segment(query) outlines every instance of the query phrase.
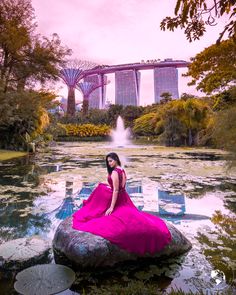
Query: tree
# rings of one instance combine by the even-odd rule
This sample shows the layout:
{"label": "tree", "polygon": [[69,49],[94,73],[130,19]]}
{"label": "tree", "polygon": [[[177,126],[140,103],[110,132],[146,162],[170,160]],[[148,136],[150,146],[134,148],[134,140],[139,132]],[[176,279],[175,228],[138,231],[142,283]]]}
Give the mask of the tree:
{"label": "tree", "polygon": [[169,92],[163,92],[160,96],[161,98],[160,103],[163,104],[164,104],[172,100],[172,94]]}
{"label": "tree", "polygon": [[211,116],[211,111],[207,103],[200,99],[190,98],[187,100],[174,100],[162,105],[160,105],[156,111],[143,115],[135,120],[134,132],[139,135],[160,135],[160,141],[169,146],[187,145],[191,146],[194,144],[199,144],[199,133],[206,129]]}
{"label": "tree", "polygon": [[136,106],[129,105],[125,106],[122,112],[122,116],[125,122],[125,126],[127,127],[131,127],[132,128],[134,124],[134,120],[141,116],[143,111],[143,107],[141,106]]}
{"label": "tree", "polygon": [[0,133],[1,143],[0,141],[1,148],[14,149],[19,149],[17,148],[26,149],[27,142],[35,140],[37,136],[42,134],[49,123],[49,118],[48,114],[46,110],[56,96],[46,92],[24,91],[9,91],[6,93],[0,90]]}
{"label": "tree", "polygon": [[49,123],[49,117],[47,110],[51,102],[55,97],[54,93],[49,93],[42,91],[34,91],[35,84],[45,86],[48,81],[55,81],[59,79],[59,73],[60,69],[64,64],[64,58],[72,52],[68,48],[61,45],[61,42],[57,34],[53,34],[52,38],[50,39],[35,33],[36,26],[34,11],[30,0],[1,0],[0,3],[0,135],[1,141],[0,143],[3,148],[18,149],[26,149],[27,143],[40,137]]}
{"label": "tree", "polygon": [[219,111],[228,109],[236,105],[236,87],[232,87],[227,90],[220,93],[215,94],[211,99],[212,99],[213,97],[214,101],[213,107],[214,111]]}
{"label": "tree", "polygon": [[201,36],[203,36],[206,30],[206,25],[212,26],[217,24],[217,19],[223,16],[228,15],[228,22],[225,26],[223,31],[220,34],[217,43],[221,41],[226,32],[228,33],[228,37],[236,41],[236,22],[234,18],[236,15],[236,0],[210,0],[212,1],[204,0],[177,0],[174,12],[175,17],[170,17],[168,16],[163,19],[160,25],[162,30],[169,29],[167,30],[173,31],[177,28],[183,29],[186,36],[189,41],[200,39]]}
{"label": "tree", "polygon": [[61,46],[61,42],[57,34],[54,33],[51,40],[47,38],[35,33],[36,23],[33,22],[35,17],[33,8],[30,0],[2,0],[0,4],[0,79],[5,92],[9,89],[24,89],[25,86],[34,87],[35,82],[39,82],[43,84],[50,80],[54,81],[59,79],[59,72],[60,68],[64,63],[64,58],[72,52],[68,48]]}
{"label": "tree", "polygon": [[188,146],[192,146],[194,142],[194,140],[197,145],[198,143],[198,132],[203,129],[206,128],[208,118],[210,111],[210,110],[207,104],[199,99],[190,99],[186,101],[185,101],[183,105],[183,109],[184,111],[180,121],[186,126],[188,134],[187,133],[188,142]]}
{"label": "tree", "polygon": [[185,101],[191,98],[196,98],[196,96],[188,93],[182,93],[180,98],[181,100],[185,100]]}
{"label": "tree", "polygon": [[120,104],[113,105],[113,104],[109,106],[108,113],[108,119],[110,123],[110,125],[114,127],[116,125],[116,121],[119,115],[122,115],[123,111],[123,105],[118,105]]}
{"label": "tree", "polygon": [[218,92],[229,88],[236,84],[236,45],[232,39],[231,39],[220,42],[220,44],[215,44],[205,49],[200,53],[190,60],[193,62],[188,66],[188,72],[183,76],[192,76],[192,81],[187,85],[197,85],[197,89],[205,92],[209,94],[213,92]]}
{"label": "tree", "polygon": [[149,113],[144,115],[143,115],[135,120],[133,129],[134,133],[138,134],[139,135],[149,136],[156,135],[155,130],[155,120],[156,114],[154,113]]}
{"label": "tree", "polygon": [[213,138],[214,138],[216,142],[218,147],[221,148],[225,149],[231,152],[228,157],[229,161],[229,166],[236,166],[236,107],[234,104],[234,106],[227,109],[221,111],[217,113],[216,118],[216,122],[213,131]]}
{"label": "tree", "polygon": [[162,132],[160,136],[160,141],[166,145],[169,146],[177,146],[181,145],[186,144],[187,133],[187,129],[185,125],[181,120],[183,116],[184,112],[184,102],[181,100],[177,100],[167,103],[160,109],[159,114],[156,116],[160,118],[157,120],[155,130],[160,128],[160,123],[162,127]]}

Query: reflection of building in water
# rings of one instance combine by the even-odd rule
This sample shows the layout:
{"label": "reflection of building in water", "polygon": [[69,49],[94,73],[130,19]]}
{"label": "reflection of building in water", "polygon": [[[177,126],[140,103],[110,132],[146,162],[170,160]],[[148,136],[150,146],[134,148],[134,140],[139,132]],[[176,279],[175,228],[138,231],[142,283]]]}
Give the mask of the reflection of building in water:
{"label": "reflection of building in water", "polygon": [[81,190],[77,193],[75,198],[78,200],[82,198],[86,198],[89,197],[89,196],[92,192],[95,187],[96,183],[94,182],[83,182]]}
{"label": "reflection of building in water", "polygon": [[127,192],[134,202],[136,206],[139,210],[142,210],[144,207],[144,203],[143,192],[142,185],[141,181],[128,181],[126,184],[126,190]]}
{"label": "reflection of building in water", "polygon": [[143,193],[142,189],[142,185],[141,182],[137,182],[139,181],[135,182],[127,182],[126,185],[126,190],[129,195]]}
{"label": "reflection of building in water", "polygon": [[171,194],[166,191],[162,191],[158,190],[158,199],[159,213],[160,215],[175,216],[180,216],[184,215],[186,210],[185,205],[185,199],[184,195],[175,195]]}
{"label": "reflection of building in water", "polygon": [[59,219],[63,220],[68,217],[72,215],[74,212],[78,210],[78,207],[75,205],[73,197],[68,197],[64,199],[62,205],[56,210],[58,211],[55,215],[56,218]]}
{"label": "reflection of building in water", "polygon": [[59,219],[63,220],[68,217],[72,215],[74,212],[78,210],[78,206],[75,204],[73,196],[73,182],[69,181],[66,181],[65,194],[65,198],[62,203],[60,207],[56,209],[57,213],[55,215],[56,218]]}

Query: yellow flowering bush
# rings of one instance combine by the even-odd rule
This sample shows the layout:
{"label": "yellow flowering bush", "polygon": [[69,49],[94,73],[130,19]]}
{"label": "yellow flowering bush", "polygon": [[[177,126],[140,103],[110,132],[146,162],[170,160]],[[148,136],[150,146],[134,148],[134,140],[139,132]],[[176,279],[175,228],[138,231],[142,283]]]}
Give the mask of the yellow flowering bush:
{"label": "yellow flowering bush", "polygon": [[61,124],[66,131],[66,135],[68,136],[87,137],[95,137],[99,136],[103,137],[109,135],[110,131],[110,126],[106,125],[102,125],[86,124]]}

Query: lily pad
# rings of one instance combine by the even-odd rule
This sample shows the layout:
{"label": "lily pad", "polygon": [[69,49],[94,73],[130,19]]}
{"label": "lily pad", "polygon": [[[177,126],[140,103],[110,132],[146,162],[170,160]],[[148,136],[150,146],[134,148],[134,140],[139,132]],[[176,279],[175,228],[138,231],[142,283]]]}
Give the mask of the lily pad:
{"label": "lily pad", "polygon": [[26,295],[45,295],[56,294],[63,291],[67,289],[71,286],[75,279],[75,274],[73,270],[68,267],[63,265],[53,264],[42,264],[40,265],[32,266],[20,272],[16,275],[16,281],[14,285],[15,290],[19,293]]}
{"label": "lily pad", "polygon": [[32,261],[37,262],[41,261],[47,257],[50,249],[50,246],[48,241],[36,235],[30,237],[17,239],[6,242],[0,245],[0,267],[10,270],[13,269],[21,269],[30,266]]}

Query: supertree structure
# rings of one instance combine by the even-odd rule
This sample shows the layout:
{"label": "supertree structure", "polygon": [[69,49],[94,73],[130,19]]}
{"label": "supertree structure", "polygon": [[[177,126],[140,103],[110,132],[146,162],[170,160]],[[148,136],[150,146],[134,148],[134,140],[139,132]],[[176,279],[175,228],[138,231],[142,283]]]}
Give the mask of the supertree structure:
{"label": "supertree structure", "polygon": [[82,109],[83,115],[87,115],[89,106],[89,97],[92,92],[96,89],[103,86],[111,82],[109,81],[91,82],[84,82],[86,81],[77,83],[77,88],[83,95],[83,102]]}
{"label": "supertree structure", "polygon": [[75,89],[77,84],[83,77],[83,71],[86,70],[91,69],[97,65],[97,64],[94,63],[89,61],[81,60],[70,60],[69,62],[68,60],[66,67],[64,68],[60,71],[61,75],[61,77],[68,87],[68,91],[67,110],[67,115],[72,116],[76,115],[75,114]]}

